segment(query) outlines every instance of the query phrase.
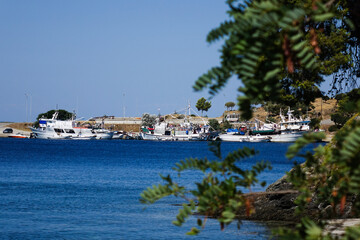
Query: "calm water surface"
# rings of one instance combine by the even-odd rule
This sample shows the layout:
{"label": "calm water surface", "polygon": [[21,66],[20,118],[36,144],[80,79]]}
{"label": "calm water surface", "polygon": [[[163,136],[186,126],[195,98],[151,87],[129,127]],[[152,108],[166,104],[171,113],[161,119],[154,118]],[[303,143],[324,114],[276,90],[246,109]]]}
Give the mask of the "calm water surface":
{"label": "calm water surface", "polygon": [[[221,239],[267,239],[271,231],[262,223],[246,221],[239,231],[234,223],[221,232],[218,223],[214,220],[209,220],[204,231],[196,238],[184,235],[196,222],[192,217],[186,225],[180,228],[171,224],[179,210],[175,204],[182,202],[177,198],[166,198],[146,208],[138,202],[140,194],[146,187],[162,182],[158,173],[177,175],[171,169],[177,162],[188,157],[212,157],[206,142],[166,142],[106,140],[102,141],[82,141],[23,139],[14,139],[0,138],[0,239]],[[262,179],[272,183],[290,169],[292,164],[283,157],[289,144],[269,143],[222,143],[222,149],[224,154],[243,146],[253,147],[261,151],[257,156],[241,163],[244,168],[251,166],[255,161],[265,159],[271,162],[273,169],[262,174]],[[186,172],[179,181],[189,187],[193,187],[192,183],[202,176],[197,172]],[[259,186],[254,188],[255,191],[265,190]]]}

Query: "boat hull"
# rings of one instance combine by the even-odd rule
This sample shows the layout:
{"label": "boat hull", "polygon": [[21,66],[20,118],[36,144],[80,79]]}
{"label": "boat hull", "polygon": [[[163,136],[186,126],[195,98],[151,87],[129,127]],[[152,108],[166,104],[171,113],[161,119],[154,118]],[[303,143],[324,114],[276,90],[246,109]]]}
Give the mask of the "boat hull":
{"label": "boat hull", "polygon": [[7,137],[12,138],[19,138],[23,139],[26,138],[30,138],[24,135],[17,134],[15,135],[11,135]]}
{"label": "boat hull", "polygon": [[200,134],[182,135],[161,135],[145,133],[140,133],[141,138],[144,140],[163,141],[199,141],[203,140],[203,139]]}
{"label": "boat hull", "polygon": [[100,140],[101,139],[112,139],[113,137],[113,132],[108,132],[104,133],[96,133],[96,139]]}
{"label": "boat hull", "polygon": [[294,142],[306,132],[284,132],[286,133],[277,134],[269,136],[271,137],[270,141],[273,142]]}
{"label": "boat hull", "polygon": [[228,134],[220,134],[219,136],[220,140],[224,141],[233,142],[267,142],[270,140],[269,136],[257,135],[246,135]]}

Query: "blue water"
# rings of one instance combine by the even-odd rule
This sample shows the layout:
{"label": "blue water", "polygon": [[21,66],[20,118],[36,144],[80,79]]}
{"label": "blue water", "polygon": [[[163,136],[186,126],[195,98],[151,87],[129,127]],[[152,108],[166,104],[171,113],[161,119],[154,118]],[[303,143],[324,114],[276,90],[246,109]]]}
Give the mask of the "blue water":
{"label": "blue water", "polygon": [[[149,206],[144,210],[145,206],[139,203],[139,195],[146,187],[162,182],[158,173],[177,175],[171,169],[177,162],[188,157],[212,157],[206,142],[163,142],[110,140],[112,141],[83,141],[24,139],[14,139],[0,138],[0,239],[194,239],[184,234],[195,224],[195,218],[191,218],[183,227],[177,227],[171,224],[178,212],[180,200],[170,197]],[[257,149],[261,152],[255,157],[241,163],[244,168],[251,166],[255,161],[263,159],[268,160],[272,163],[273,169],[262,174],[262,179],[272,183],[290,169],[292,164],[283,157],[289,144],[269,143],[222,143],[223,154],[235,150],[241,146],[249,146]],[[218,222],[209,219],[205,228],[196,239],[267,239],[271,230],[263,223],[245,221],[239,231],[234,223],[221,232]],[[198,172],[186,172],[179,181],[189,187],[193,186],[193,182],[201,176]],[[265,189],[259,186],[252,189],[256,191]]]}

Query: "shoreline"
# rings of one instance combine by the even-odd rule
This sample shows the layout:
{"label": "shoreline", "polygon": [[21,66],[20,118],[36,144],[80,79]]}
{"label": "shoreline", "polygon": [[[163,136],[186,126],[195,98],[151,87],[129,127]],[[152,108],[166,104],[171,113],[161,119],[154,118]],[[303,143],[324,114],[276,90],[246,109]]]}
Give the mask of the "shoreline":
{"label": "shoreline", "polygon": [[[30,129],[28,129],[24,130],[25,126],[28,126],[32,123],[23,123],[5,122],[1,122],[0,125],[0,138],[4,138],[8,137],[13,134],[17,134],[17,133],[30,137],[31,132],[32,133]],[[134,126],[133,125],[135,124],[121,124],[121,128],[123,129],[119,129],[115,128],[114,130],[125,130],[123,131],[129,130],[133,130]],[[326,138],[322,141],[327,143],[330,142],[334,135],[334,133],[326,133]],[[13,129],[13,133],[3,133],[4,129],[6,129],[7,128],[11,128]],[[23,129],[19,129],[12,126],[15,125],[19,125],[19,126],[23,125]]]}

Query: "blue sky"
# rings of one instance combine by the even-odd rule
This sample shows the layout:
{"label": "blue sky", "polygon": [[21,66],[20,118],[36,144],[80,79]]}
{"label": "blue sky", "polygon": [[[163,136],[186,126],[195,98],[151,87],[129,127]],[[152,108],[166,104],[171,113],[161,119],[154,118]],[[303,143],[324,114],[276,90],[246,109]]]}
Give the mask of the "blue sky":
{"label": "blue sky", "polygon": [[[123,116],[125,107],[125,116],[140,116],[145,112],[157,114],[159,109],[162,114],[170,113],[185,108],[189,100],[193,108],[200,97],[209,97],[206,91],[197,93],[192,90],[192,85],[199,76],[213,66],[218,65],[220,43],[210,45],[205,41],[207,33],[226,19],[227,6],[223,0],[112,0],[101,1],[85,0],[69,1],[25,0],[0,0],[0,76],[2,88],[0,99],[0,121],[12,121],[21,122],[27,119],[34,121],[38,114],[58,107],[69,111],[78,110],[78,117],[89,118],[93,116],[111,115]],[[223,113],[225,101],[235,101],[238,82],[234,82],[211,101],[213,106],[208,112],[208,116],[219,116]],[[31,101],[31,120],[30,118],[30,100]]]}

